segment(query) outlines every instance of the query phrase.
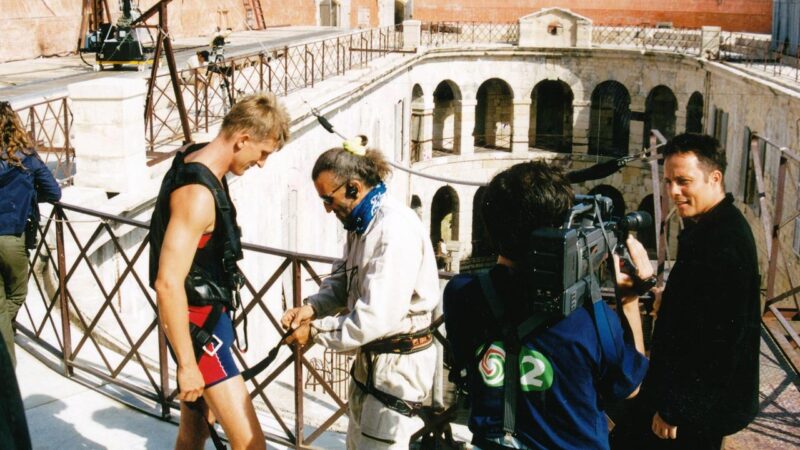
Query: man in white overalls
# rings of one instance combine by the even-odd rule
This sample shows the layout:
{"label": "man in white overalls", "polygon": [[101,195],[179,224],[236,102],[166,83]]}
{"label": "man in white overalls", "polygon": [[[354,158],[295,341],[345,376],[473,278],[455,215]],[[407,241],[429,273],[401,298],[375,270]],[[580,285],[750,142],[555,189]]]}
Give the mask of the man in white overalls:
{"label": "man in white overalls", "polygon": [[286,342],[304,345],[310,340],[337,351],[358,351],[352,373],[349,401],[348,449],[408,449],[410,436],[419,428],[419,420],[413,420],[424,400],[430,397],[436,362],[436,353],[430,328],[432,312],[440,301],[439,283],[433,247],[418,216],[409,208],[387,195],[384,181],[390,170],[381,153],[347,141],[345,147],[328,150],[319,157],[312,172],[312,179],[327,212],[334,212],[348,232],[344,256],[333,265],[332,275],[324,280],[318,293],[307,298],[304,306],[288,310],[282,318],[283,327],[297,329]]}

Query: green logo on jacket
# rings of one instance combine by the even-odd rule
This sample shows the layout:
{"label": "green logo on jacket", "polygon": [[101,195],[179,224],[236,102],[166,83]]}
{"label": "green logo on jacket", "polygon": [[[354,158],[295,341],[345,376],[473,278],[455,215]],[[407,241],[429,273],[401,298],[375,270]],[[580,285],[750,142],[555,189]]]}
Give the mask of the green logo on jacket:
{"label": "green logo on jacket", "polygon": [[[553,383],[553,368],[549,360],[542,353],[524,346],[520,349],[519,360],[520,387],[525,392],[549,390]],[[484,382],[487,386],[495,388],[502,387],[504,383],[504,375],[505,353],[502,341],[494,341],[487,350],[479,363],[479,372]],[[482,347],[478,349],[478,353],[482,352]]]}

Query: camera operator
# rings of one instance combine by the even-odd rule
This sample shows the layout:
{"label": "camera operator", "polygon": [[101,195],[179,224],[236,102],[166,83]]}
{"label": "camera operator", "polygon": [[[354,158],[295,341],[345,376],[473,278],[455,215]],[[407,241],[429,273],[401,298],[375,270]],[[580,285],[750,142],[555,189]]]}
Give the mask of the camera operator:
{"label": "camera operator", "polygon": [[733,203],[733,196],[724,192],[725,155],[713,137],[687,133],[675,137],[664,148],[664,174],[667,191],[686,227],[678,237],[678,253],[666,285],[653,334],[650,369],[642,387],[642,395],[634,404],[637,410],[630,430],[619,429],[620,437],[614,439],[614,448],[719,449],[724,436],[740,430],[753,420],[758,408],[760,324],[759,275],[755,241],[746,219]]}
{"label": "camera operator", "polygon": [[[483,281],[476,275],[458,275],[448,283],[444,293],[444,308],[447,336],[452,345],[455,363],[450,373],[460,374],[465,369],[471,404],[469,423],[475,447],[485,450],[504,449],[608,448],[607,422],[603,410],[603,403],[636,396],[647,367],[647,361],[643,354],[637,295],[632,294],[633,281],[628,275],[617,273],[624,313],[629,320],[635,343],[623,339],[623,330],[619,319],[604,302],[593,304],[589,302],[565,317],[546,321],[532,332],[521,336],[516,344],[519,357],[519,374],[514,407],[506,399],[504,331],[507,326],[517,327],[524,321],[529,299],[520,265],[532,230],[548,227],[560,227],[572,205],[573,195],[569,183],[560,169],[542,162],[527,162],[513,166],[494,177],[487,188],[480,207],[490,239],[499,255],[497,263],[489,272],[489,280],[505,310],[502,321],[495,320],[495,307],[490,304]],[[652,269],[645,250],[638,241],[629,237],[627,244],[640,279],[651,277]],[[602,337],[594,318],[598,310],[605,313],[606,334]],[[508,431],[506,419],[509,412],[515,415],[513,433]],[[614,349],[608,355],[602,348]]]}
{"label": "camera operator", "polygon": [[384,181],[391,170],[380,152],[349,140],[343,148],[329,149],[318,158],[312,172],[312,179],[327,212],[333,212],[348,232],[344,255],[333,266],[333,274],[324,280],[318,293],[306,299],[306,305],[288,310],[282,318],[282,326],[296,330],[286,342],[304,345],[310,340],[338,351],[357,350],[349,392],[349,422],[346,448],[367,450],[384,449],[408,449],[410,437],[419,426],[419,420],[413,419],[431,393],[436,363],[436,348],[432,346],[431,314],[440,301],[438,274],[432,244],[418,216],[409,208],[388,195]]}

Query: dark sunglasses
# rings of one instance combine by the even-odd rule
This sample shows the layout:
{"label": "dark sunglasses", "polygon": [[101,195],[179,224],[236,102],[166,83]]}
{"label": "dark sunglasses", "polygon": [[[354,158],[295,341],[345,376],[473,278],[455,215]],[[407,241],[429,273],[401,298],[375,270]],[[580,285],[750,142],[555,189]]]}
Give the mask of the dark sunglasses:
{"label": "dark sunglasses", "polygon": [[322,201],[325,205],[331,206],[333,203],[333,198],[332,196],[340,189],[346,185],[349,181],[349,180],[341,184],[329,193],[330,194],[324,195],[320,195],[320,197]]}

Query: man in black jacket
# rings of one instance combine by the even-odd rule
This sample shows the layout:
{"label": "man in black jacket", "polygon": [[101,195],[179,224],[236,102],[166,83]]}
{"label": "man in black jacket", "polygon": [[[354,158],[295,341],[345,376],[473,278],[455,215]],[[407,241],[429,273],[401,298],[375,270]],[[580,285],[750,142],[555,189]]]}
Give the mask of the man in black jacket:
{"label": "man in black jacket", "polygon": [[725,155],[713,137],[687,133],[676,137],[664,148],[666,189],[686,227],[679,236],[677,259],[669,275],[653,334],[650,368],[639,396],[648,414],[635,414],[641,421],[630,436],[629,448],[719,449],[724,436],[740,431],[756,416],[758,405],[760,324],[759,273],[756,247],[752,233],[742,213],[734,206],[731,194],[725,194],[723,175],[726,165]]}

